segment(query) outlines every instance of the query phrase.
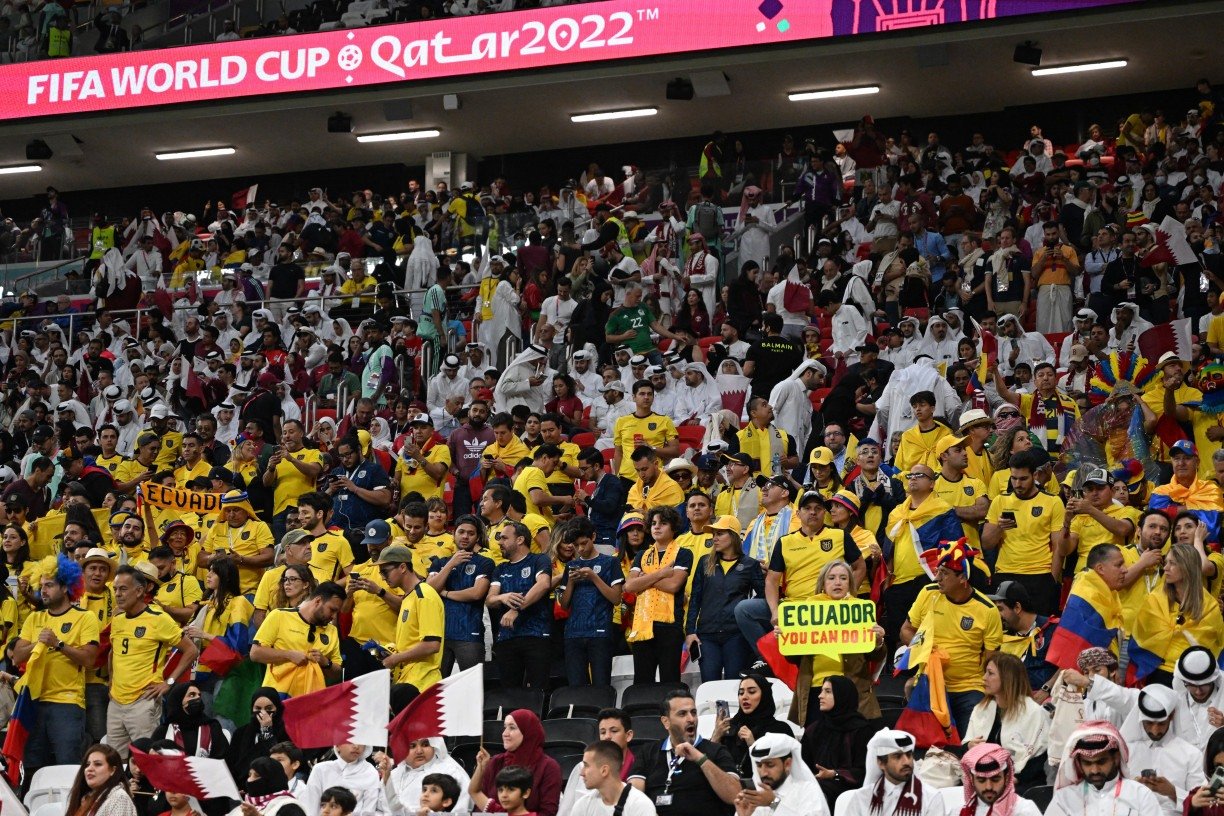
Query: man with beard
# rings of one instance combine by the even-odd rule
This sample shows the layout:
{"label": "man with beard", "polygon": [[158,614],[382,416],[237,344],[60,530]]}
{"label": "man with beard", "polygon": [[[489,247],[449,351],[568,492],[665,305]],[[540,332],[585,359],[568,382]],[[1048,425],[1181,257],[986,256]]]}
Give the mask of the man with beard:
{"label": "man with beard", "polygon": [[456,488],[454,492],[454,513],[456,517],[472,512],[472,500],[469,488],[469,481],[472,475],[480,469],[482,452],[487,445],[493,442],[495,437],[492,429],[487,426],[489,407],[486,401],[477,399],[472,402],[468,410],[467,421],[451,433],[447,440],[452,464],[451,472],[456,476]]}
{"label": "man with beard", "polygon": [[[284,695],[309,693],[323,688],[322,680],[338,681],[341,671],[340,638],[335,622],[339,615],[345,596],[345,590],[334,582],[321,583],[298,607],[270,611],[253,638],[250,654],[252,662],[268,665],[262,685],[274,688]],[[322,673],[308,671],[310,662],[316,664]]]}
{"label": "man with beard", "polygon": [[999,318],[998,365],[999,372],[1004,376],[1010,375],[1018,364],[1027,363],[1032,366],[1040,362],[1054,364],[1054,349],[1042,333],[1024,331],[1018,318],[1013,315],[1007,314]]}
{"label": "man with beard", "polygon": [[1041,811],[1033,801],[1018,796],[1015,789],[1014,762],[1009,752],[1000,745],[984,742],[971,747],[961,759],[964,786],[943,789],[943,796],[949,807],[949,812],[957,812],[971,816],[985,816],[1006,813],[1010,816],[1041,816]]}
{"label": "man with beard", "polygon": [[816,777],[802,759],[800,742],[790,736],[768,732],[755,741],[749,751],[753,766],[754,789],[740,791],[735,801],[737,816],[828,816],[829,811],[824,794]]}
{"label": "man with beard", "polygon": [[662,703],[661,721],[669,736],[661,741],[644,747],[637,756],[628,778],[629,783],[646,794],[654,802],[658,816],[707,816],[725,813],[742,790],[734,760],[723,745],[701,738],[697,732],[697,710],[692,694],[686,688],[669,691]]}
{"label": "man with beard", "polygon": [[1129,747],[1115,727],[1103,721],[1087,722],[1071,733],[1067,743],[1067,754],[1060,765],[1053,798],[1045,812],[1046,816],[1136,816],[1160,813],[1159,799],[1148,787],[1128,776]]}
{"label": "man with beard", "polygon": [[593,361],[597,359],[595,354],[585,349],[579,349],[573,353],[570,369],[570,375],[575,380],[576,395],[585,407],[590,407],[599,397],[599,388],[603,383],[603,379],[595,369]]}
{"label": "man with beard", "polygon": [[837,798],[834,816],[942,816],[944,809],[938,790],[925,784],[914,772],[914,757],[915,739],[909,732],[883,728],[868,741],[864,786],[858,789],[847,791]]}

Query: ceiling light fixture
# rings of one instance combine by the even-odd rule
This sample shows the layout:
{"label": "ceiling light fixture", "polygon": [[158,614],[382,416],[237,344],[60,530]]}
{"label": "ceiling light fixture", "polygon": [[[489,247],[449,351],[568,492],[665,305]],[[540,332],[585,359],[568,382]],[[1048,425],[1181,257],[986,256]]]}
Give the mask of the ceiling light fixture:
{"label": "ceiling light fixture", "polygon": [[158,160],[175,160],[233,155],[236,151],[234,147],[222,147],[214,148],[154,154]]}
{"label": "ceiling light fixture", "polygon": [[39,172],[43,169],[42,165],[34,164],[29,165],[22,165],[6,167],[0,167],[0,175],[18,174],[35,172]]}
{"label": "ceiling light fixture", "polygon": [[379,134],[370,134],[357,136],[357,141],[361,143],[376,143],[431,138],[440,136],[440,131],[436,129],[423,129],[425,130],[404,131]]}
{"label": "ceiling light fixture", "polygon": [[849,88],[814,91],[795,92],[788,94],[788,100],[794,102],[829,99],[854,96],[875,94],[880,92],[880,87],[875,85]]}
{"label": "ceiling light fixture", "polygon": [[1120,68],[1127,67],[1128,61],[1124,59],[1113,60],[1034,69],[1030,72],[1034,76],[1048,76]]}
{"label": "ceiling light fixture", "polygon": [[606,121],[630,118],[636,118],[657,115],[658,109],[653,107],[610,111],[598,113],[571,115],[571,122],[580,123]]}

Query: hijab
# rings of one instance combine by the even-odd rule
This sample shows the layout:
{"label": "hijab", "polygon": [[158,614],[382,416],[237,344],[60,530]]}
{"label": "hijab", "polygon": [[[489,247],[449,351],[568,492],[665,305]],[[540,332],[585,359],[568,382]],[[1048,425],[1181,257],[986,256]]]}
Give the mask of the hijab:
{"label": "hijab", "polygon": [[506,759],[506,765],[516,765],[532,769],[543,755],[543,745],[545,741],[545,734],[541,723],[537,715],[527,709],[515,709],[510,715],[523,736],[522,741],[516,750],[503,752]]}
{"label": "hijab", "polygon": [[[184,699],[189,690],[200,688],[195,682],[190,681],[174,685],[165,700],[166,724],[158,729],[165,738],[178,744],[188,756],[205,755],[215,757],[223,755],[228,745],[228,741],[219,722],[205,714],[202,703],[189,712],[184,707]],[[202,752],[198,752],[201,734],[208,731],[208,741]]]}
{"label": "hijab", "polygon": [[[749,727],[754,737],[758,738],[767,733],[784,733],[773,726],[781,725],[776,718],[776,705],[773,695],[773,688],[769,681],[760,674],[747,674],[742,679],[754,681],[762,693],[759,705],[751,712],[745,712],[741,709],[730,720],[730,734],[737,735],[740,729],[745,726]],[[788,728],[785,733],[790,733]]]}
{"label": "hijab", "polygon": [[859,695],[852,681],[843,676],[836,675],[826,678],[824,682],[832,686],[834,705],[830,712],[818,711],[807,732],[821,731],[826,734],[845,733],[864,727],[868,724],[866,720],[859,712]]}
{"label": "hijab", "polygon": [[280,763],[268,757],[259,757],[251,762],[250,768],[258,774],[259,779],[246,781],[244,785],[245,801],[258,807],[266,804],[278,796],[290,796],[288,789],[288,780]]}
{"label": "hijab", "polygon": [[255,690],[251,697],[250,705],[254,706],[256,700],[262,698],[270,700],[275,709],[270,727],[263,729],[253,717],[236,731],[226,756],[226,761],[235,779],[245,780],[249,769],[256,759],[268,756],[271,747],[278,742],[288,740],[283,721],[284,706],[279,693],[276,689],[264,686]]}

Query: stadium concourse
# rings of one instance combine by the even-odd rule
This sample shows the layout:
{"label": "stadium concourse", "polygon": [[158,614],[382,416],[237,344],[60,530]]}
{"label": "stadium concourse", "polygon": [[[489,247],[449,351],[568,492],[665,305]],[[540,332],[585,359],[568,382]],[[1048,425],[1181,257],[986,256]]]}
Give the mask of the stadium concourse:
{"label": "stadium concourse", "polygon": [[[68,260],[80,244],[89,254],[51,296],[23,290],[0,305],[5,396],[0,404],[4,575],[0,588],[6,809],[44,816],[403,815],[453,811],[570,816],[1051,814],[1219,816],[1224,805],[1224,556],[1220,550],[1224,432],[1220,94],[1201,80],[1191,110],[1121,109],[1074,144],[1053,145],[1040,126],[945,145],[938,133],[885,132],[867,115],[828,152],[798,133],[765,161],[750,163],[722,132],[703,140],[694,177],[621,168],[539,166],[539,176],[329,195],[315,186],[293,200],[225,202],[127,213],[74,229],[71,195],[49,188],[34,221],[7,225],[0,246],[9,259]],[[860,651],[787,656],[800,619],[821,639],[837,619],[861,622]],[[788,617],[795,605],[836,612]]]}

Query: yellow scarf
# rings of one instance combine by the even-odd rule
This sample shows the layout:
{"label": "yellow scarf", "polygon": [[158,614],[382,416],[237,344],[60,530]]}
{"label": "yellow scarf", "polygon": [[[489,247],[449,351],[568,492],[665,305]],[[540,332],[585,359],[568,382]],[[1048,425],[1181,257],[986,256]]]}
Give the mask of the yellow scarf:
{"label": "yellow scarf", "polygon": [[[654,639],[654,623],[673,623],[675,619],[675,598],[674,593],[665,592],[653,586],[637,595],[633,616],[633,624],[627,636],[627,641],[632,643]],[[643,553],[640,569],[645,574],[650,574],[662,569],[671,568],[681,547],[674,539],[660,556],[657,547],[652,545]]]}

